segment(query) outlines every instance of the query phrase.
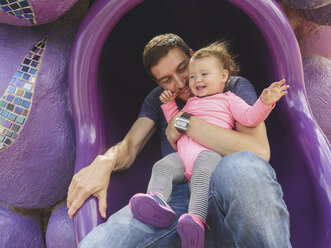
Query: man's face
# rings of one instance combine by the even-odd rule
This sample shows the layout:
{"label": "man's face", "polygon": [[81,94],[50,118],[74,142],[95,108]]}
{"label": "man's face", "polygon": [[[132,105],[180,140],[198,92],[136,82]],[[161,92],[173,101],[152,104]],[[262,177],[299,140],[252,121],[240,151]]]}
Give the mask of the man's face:
{"label": "man's face", "polygon": [[189,78],[188,73],[188,67],[189,59],[183,51],[178,48],[174,48],[169,51],[167,55],[160,59],[158,63],[151,68],[151,72],[155,79],[155,80],[162,88],[170,90],[174,93],[177,93],[177,98],[186,101],[193,95],[188,85]]}

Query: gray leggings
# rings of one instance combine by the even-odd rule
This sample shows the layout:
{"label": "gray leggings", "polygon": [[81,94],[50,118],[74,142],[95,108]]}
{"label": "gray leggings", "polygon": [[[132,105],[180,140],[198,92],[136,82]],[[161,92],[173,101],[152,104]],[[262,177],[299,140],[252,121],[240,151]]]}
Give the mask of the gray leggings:
{"label": "gray leggings", "polygon": [[[200,153],[194,164],[190,185],[191,194],[188,212],[202,217],[206,220],[208,201],[208,194],[210,178],[212,172],[221,159],[221,155],[213,151],[205,150]],[[185,168],[182,160],[176,152],[168,155],[154,164],[151,178],[149,183],[147,192],[162,193],[165,197],[167,201],[170,196],[172,191],[172,184],[181,184],[185,182],[185,178],[184,174]]]}

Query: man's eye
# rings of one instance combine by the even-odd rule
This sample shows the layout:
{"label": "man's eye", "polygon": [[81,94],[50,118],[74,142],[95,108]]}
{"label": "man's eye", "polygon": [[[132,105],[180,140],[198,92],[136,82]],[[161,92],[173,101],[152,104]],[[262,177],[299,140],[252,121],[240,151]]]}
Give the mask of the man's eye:
{"label": "man's eye", "polygon": [[208,73],[203,73],[200,75],[204,76],[208,75]]}
{"label": "man's eye", "polygon": [[178,69],[178,72],[184,72],[186,70],[187,66],[188,65],[184,65],[184,66]]}
{"label": "man's eye", "polygon": [[188,78],[193,79],[194,79],[194,76],[192,75]]}
{"label": "man's eye", "polygon": [[159,83],[161,84],[165,85],[163,84],[169,84],[171,82],[171,78],[167,78],[169,79],[163,80]]}

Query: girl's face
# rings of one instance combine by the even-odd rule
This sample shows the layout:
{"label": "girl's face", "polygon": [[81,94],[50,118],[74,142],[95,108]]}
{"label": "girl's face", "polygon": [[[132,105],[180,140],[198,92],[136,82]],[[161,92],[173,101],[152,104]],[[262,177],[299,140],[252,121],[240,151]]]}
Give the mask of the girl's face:
{"label": "girl's face", "polygon": [[225,86],[229,76],[228,70],[224,69],[220,62],[213,56],[208,56],[210,57],[199,58],[191,60],[189,64],[189,86],[191,90],[194,95],[199,97],[203,97],[219,93],[223,93]]}

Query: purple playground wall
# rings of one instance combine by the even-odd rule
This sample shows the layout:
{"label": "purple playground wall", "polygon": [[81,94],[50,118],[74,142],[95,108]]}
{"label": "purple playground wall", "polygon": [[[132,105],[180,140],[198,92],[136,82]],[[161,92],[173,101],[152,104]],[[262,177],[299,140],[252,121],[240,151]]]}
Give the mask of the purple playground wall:
{"label": "purple playground wall", "polygon": [[[84,18],[76,37],[70,59],[69,76],[70,95],[74,113],[76,132],[76,158],[75,173],[92,162],[96,155],[103,153],[108,147],[121,140],[136,117],[144,97],[155,85],[144,73],[141,58],[144,45],[156,34],[171,32],[179,34],[194,50],[217,38],[231,39],[233,46],[233,50],[238,54],[241,67],[241,75],[249,79],[255,85],[258,95],[264,87],[273,81],[285,78],[291,87],[288,95],[281,100],[266,123],[272,152],[271,163],[283,188],[285,200],[291,216],[291,240],[293,247],[308,248],[313,247],[330,248],[331,238],[328,234],[331,226],[331,204],[329,194],[331,187],[331,149],[330,144],[316,123],[311,113],[304,84],[301,55],[296,38],[286,16],[276,2],[259,0],[221,0],[195,1],[155,0],[151,1],[131,0],[97,0]],[[152,164],[160,157],[157,136],[142,152],[133,166],[126,173],[113,173],[108,192],[108,216],[125,205],[133,193],[146,190]],[[97,210],[97,201],[91,196],[74,217],[75,234],[77,243],[96,225],[102,222]]]}

